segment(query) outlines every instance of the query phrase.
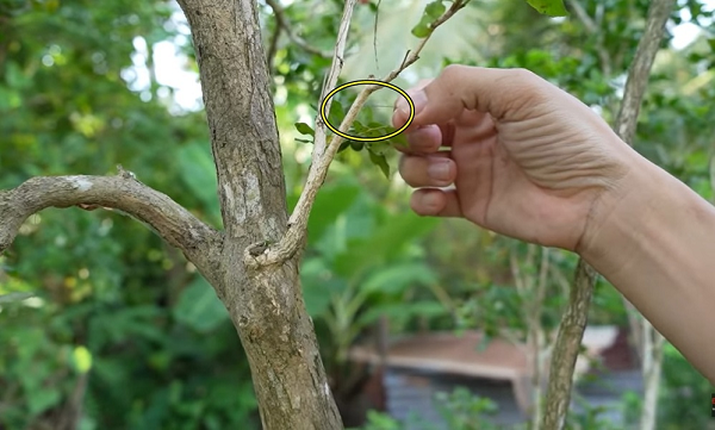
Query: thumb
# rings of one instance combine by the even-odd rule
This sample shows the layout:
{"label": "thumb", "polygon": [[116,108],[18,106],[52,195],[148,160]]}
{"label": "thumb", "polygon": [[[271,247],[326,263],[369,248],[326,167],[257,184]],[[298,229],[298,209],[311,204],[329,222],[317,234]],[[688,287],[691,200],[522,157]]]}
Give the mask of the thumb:
{"label": "thumb", "polygon": [[[443,70],[440,75],[423,88],[407,91],[414,103],[415,117],[410,128],[432,124],[443,124],[452,119],[457,117],[466,109],[488,113],[496,119],[512,119],[519,107],[523,107],[525,101],[533,99],[543,80],[531,72],[521,69],[499,69],[451,65]],[[408,102],[403,98],[398,101],[393,118],[394,124],[404,124],[409,116]]]}

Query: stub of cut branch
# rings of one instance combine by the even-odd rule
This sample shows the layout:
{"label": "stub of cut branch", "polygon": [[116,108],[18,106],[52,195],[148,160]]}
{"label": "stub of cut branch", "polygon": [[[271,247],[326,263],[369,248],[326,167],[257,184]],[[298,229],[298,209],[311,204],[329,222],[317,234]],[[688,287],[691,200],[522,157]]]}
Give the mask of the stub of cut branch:
{"label": "stub of cut branch", "polygon": [[[326,127],[319,114],[316,118],[313,157],[304,189],[289,220],[289,227],[283,239],[273,247],[257,244],[247,249],[244,258],[246,264],[254,267],[280,263],[293,256],[305,239],[309,214],[318,192],[326,177],[329,168],[344,138],[335,134],[327,145]],[[356,0],[347,0],[338,34],[335,53],[321,93],[320,103],[335,86],[343,66],[343,58],[351,16]],[[470,0],[453,1],[453,3],[431,26],[432,30],[428,36],[420,40],[418,46],[407,54],[398,67],[387,74],[381,81],[389,83],[395,79],[400,73],[419,59],[419,55],[435,30],[465,6]],[[369,84],[362,89],[349,109],[338,129],[345,132],[350,128],[370,95],[382,87]],[[332,101],[328,100],[325,110],[329,112]]]}
{"label": "stub of cut branch", "polygon": [[133,174],[120,168],[120,173],[115,176],[90,176],[84,175],[40,177],[31,178],[14,189],[0,191],[0,254],[10,247],[20,228],[28,217],[46,208],[66,208],[74,206],[87,209],[101,208],[118,209],[147,224],[169,243],[178,248],[200,269],[208,267],[211,243],[218,238],[218,232],[201,221],[180,205],[167,196],[147,186],[136,179]]}

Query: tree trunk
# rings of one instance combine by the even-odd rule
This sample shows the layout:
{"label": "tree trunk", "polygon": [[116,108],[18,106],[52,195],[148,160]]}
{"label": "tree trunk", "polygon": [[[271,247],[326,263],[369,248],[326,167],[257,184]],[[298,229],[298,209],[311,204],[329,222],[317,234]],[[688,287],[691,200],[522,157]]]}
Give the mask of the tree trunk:
{"label": "tree trunk", "polygon": [[300,251],[286,262],[250,268],[244,264],[244,251],[252,244],[259,242],[273,243],[283,237],[288,227],[283,170],[266,58],[262,43],[255,0],[179,0],[190,24],[198,63],[215,164],[217,168],[219,195],[225,232],[217,266],[219,273],[214,286],[230,314],[248,357],[264,429],[340,429],[342,423],[328,385],[312,323],[305,308],[298,273]]}

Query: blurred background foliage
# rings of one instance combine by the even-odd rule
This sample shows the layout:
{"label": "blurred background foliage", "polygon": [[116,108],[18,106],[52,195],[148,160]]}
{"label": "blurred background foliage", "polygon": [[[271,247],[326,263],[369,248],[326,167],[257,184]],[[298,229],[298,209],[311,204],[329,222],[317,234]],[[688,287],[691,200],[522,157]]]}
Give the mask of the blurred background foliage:
{"label": "blurred background foliage", "polygon": [[[235,332],[213,290],[180,253],[166,246],[145,226],[115,211],[69,209],[43,211],[26,221],[13,247],[0,259],[0,294],[31,293],[31,299],[0,302],[0,429],[189,429],[260,428],[249,371]],[[215,176],[188,28],[175,2],[159,1],[90,2],[86,0],[0,0],[0,188],[12,188],[33,175],[113,174],[118,163],[216,227],[220,227]],[[524,340],[529,329],[524,310],[529,298],[516,292],[510,258],[516,258],[524,275],[533,277],[538,268],[527,259],[528,246],[481,230],[463,221],[419,218],[409,211],[409,190],[396,174],[397,155],[380,149],[390,169],[388,180],[367,153],[349,148],[339,154],[311,215],[309,241],[301,271],[306,302],[314,321],[333,390],[340,404],[349,404],[358,372],[347,361],[347,350],[357,341],[371,338],[381,317],[388,317],[392,334],[426,330],[482,329],[494,336],[508,329]],[[578,96],[610,121],[616,115],[626,70],[642,32],[648,0],[588,0],[567,3],[571,16],[551,19],[534,12],[522,1],[476,0],[436,33],[416,65],[395,82],[406,88],[450,63],[528,68]],[[681,0],[657,60],[634,144],[641,153],[687,183],[707,199],[713,200],[713,135],[715,120],[715,43],[712,2]],[[311,138],[294,127],[298,121],[312,128],[328,59],[297,46],[284,30],[278,34],[270,6],[259,4],[272,73],[290,208],[296,203],[310,162]],[[358,3],[342,82],[387,73],[418,43],[409,29],[420,20],[425,0]],[[662,429],[682,428],[683,418],[695,428],[705,428],[709,419],[703,407],[712,388],[670,345],[666,349],[659,421]],[[282,1],[282,12],[291,31],[317,51],[331,52],[343,1]],[[571,254],[551,250],[548,295],[537,315],[547,333],[556,327],[576,258]],[[597,287],[591,319],[592,324],[628,324],[620,295],[603,281]],[[492,409],[491,403],[457,392],[444,399],[455,428],[468,428],[462,416],[470,410],[475,417]],[[386,123],[394,94],[382,91],[361,115]],[[400,428],[390,418],[371,413],[369,428]],[[345,93],[337,104],[348,108],[351,96]]]}

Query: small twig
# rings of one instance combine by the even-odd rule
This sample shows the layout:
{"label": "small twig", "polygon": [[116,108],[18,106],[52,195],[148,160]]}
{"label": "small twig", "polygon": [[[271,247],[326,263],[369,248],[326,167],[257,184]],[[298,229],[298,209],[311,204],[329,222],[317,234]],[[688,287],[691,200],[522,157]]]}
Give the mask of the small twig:
{"label": "small twig", "polygon": [[527,289],[523,278],[519,266],[516,253],[516,249],[514,246],[509,253],[509,260],[512,277],[514,278],[515,286],[519,295],[523,297],[527,294]]}
{"label": "small twig", "polygon": [[[317,114],[315,132],[313,158],[304,189],[289,219],[286,235],[275,247],[255,257],[247,250],[243,258],[248,266],[252,266],[277,264],[286,260],[295,254],[305,239],[308,218],[315,198],[327,175],[328,169],[338,150],[340,143],[345,139],[335,134],[327,144],[326,128]],[[338,37],[331,67],[327,75],[321,94],[321,103],[336,84],[343,65],[343,58],[351,16],[357,0],[346,0],[345,6],[338,33]],[[381,81],[390,83],[406,68],[418,60],[420,53],[435,30],[466,5],[471,0],[456,0],[446,12],[431,24],[431,33],[421,40],[417,47],[407,55],[399,67],[387,74]],[[344,131],[350,127],[370,95],[382,87],[375,85],[368,85],[360,92],[346,114],[339,128]],[[328,100],[324,111],[329,112],[332,100]]]}
{"label": "small twig", "polygon": [[373,31],[373,46],[375,63],[376,69],[376,73],[379,73],[378,53],[377,50],[377,34],[378,26],[379,8],[382,0],[378,0],[376,7]]}
{"label": "small twig", "polygon": [[271,7],[274,12],[278,26],[283,28],[293,43],[294,43],[302,49],[312,54],[320,56],[324,58],[330,58],[331,54],[314,47],[292,31],[292,27],[285,15],[283,8],[274,0],[266,0],[266,4]]}
{"label": "small twig", "polygon": [[274,30],[271,36],[269,45],[269,49],[267,53],[267,61],[269,70],[272,70],[273,60],[276,54],[278,41],[280,37],[282,27],[276,22]]}

